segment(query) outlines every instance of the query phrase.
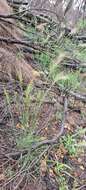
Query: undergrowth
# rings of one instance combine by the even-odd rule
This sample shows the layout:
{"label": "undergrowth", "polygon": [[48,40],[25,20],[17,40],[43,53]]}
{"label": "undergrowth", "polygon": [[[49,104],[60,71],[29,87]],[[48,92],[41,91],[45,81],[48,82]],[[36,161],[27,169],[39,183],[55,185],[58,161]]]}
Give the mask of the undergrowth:
{"label": "undergrowth", "polygon": [[[80,70],[76,70],[64,68],[65,67],[61,64],[67,61],[63,59],[65,59],[66,56],[76,58],[82,61],[86,60],[86,48],[81,48],[74,42],[67,38],[63,40],[62,44],[56,43],[56,39],[48,38],[51,36],[48,29],[48,35],[42,32],[42,37],[34,26],[27,29],[27,33],[24,35],[31,40],[33,39],[36,42],[41,42],[43,46],[46,44],[45,48],[45,52],[41,52],[37,53],[33,56],[36,60],[41,66],[46,76],[46,80],[51,81],[51,85],[49,89],[43,92],[34,90],[34,86],[31,82],[24,91],[21,85],[22,92],[21,95],[21,101],[20,99],[20,95],[14,93],[13,100],[12,99],[6,90],[4,90],[8,107],[12,121],[12,125],[19,131],[19,135],[17,135],[16,139],[16,143],[17,149],[23,150],[28,148],[28,154],[23,157],[21,156],[19,161],[21,168],[25,169],[30,167],[31,163],[32,165],[33,173],[35,177],[40,175],[40,157],[47,161],[47,168],[51,161],[51,165],[50,169],[54,168],[53,169],[56,174],[56,179],[59,185],[59,190],[68,190],[68,183],[66,175],[72,176],[72,168],[68,165],[59,160],[55,159],[49,160],[49,154],[45,157],[44,150],[46,149],[47,145],[36,150],[32,151],[33,146],[45,139],[47,139],[43,136],[37,135],[38,124],[41,111],[43,103],[45,100],[45,98],[49,96],[49,91],[54,84],[58,85],[62,89],[69,91],[75,91],[79,89],[81,84],[80,74]],[[59,145],[62,145],[67,155],[76,157],[78,154],[78,147],[84,146],[79,141],[81,135],[86,132],[83,130],[75,133],[76,134],[71,134],[63,135],[60,140]],[[14,101],[15,102],[15,106],[19,116],[19,122],[15,125],[11,103],[11,100]],[[9,176],[15,175],[8,166],[7,172]],[[62,113],[59,113],[56,118],[61,122],[62,118]],[[55,151],[56,151],[60,148],[56,146]],[[81,26],[82,28],[82,23]],[[45,128],[46,130],[46,125]],[[28,171],[29,173],[29,168]]]}
{"label": "undergrowth", "polygon": [[[46,95],[48,95],[48,91],[45,92],[47,93],[43,93],[39,91],[34,91],[34,87],[31,83],[23,92],[21,101],[22,103],[22,107],[19,100],[20,96],[20,95],[14,93],[13,100],[12,99],[6,90],[5,91],[6,100],[8,105],[9,111],[13,121],[12,124],[14,123],[14,127],[19,131],[19,133],[16,137],[16,145],[18,150],[28,150],[28,152],[25,156],[21,156],[19,160],[20,168],[27,171],[27,167],[28,168],[28,172],[30,172],[29,169],[34,168],[33,171],[33,175],[36,177],[40,175],[40,158],[46,160],[46,171],[48,171],[48,167],[52,168],[53,166],[53,170],[55,170],[56,175],[56,179],[59,185],[59,190],[64,190],[68,189],[68,184],[67,177],[65,177],[65,173],[69,176],[73,175],[72,174],[72,170],[70,166],[66,162],[66,164],[59,160],[49,160],[49,155],[46,155],[47,152],[45,151],[48,147],[47,145],[37,148],[39,149],[34,149],[34,151],[32,151],[34,146],[42,141],[46,139],[46,137],[37,135],[37,131],[39,118],[40,113],[43,103],[45,100]],[[78,146],[79,148],[79,152],[84,143],[81,144],[78,139],[84,134],[86,130],[82,130],[80,131],[76,131],[75,135],[71,134],[65,135],[60,138],[60,146],[63,146],[66,153],[67,154],[71,156],[75,156],[75,158],[78,154]],[[15,123],[13,116],[13,113],[11,105],[11,101],[15,101],[16,110],[19,114],[19,121],[16,126]],[[11,177],[15,175],[14,169],[13,171],[12,168],[8,167],[6,171],[8,177]],[[54,150],[55,152],[59,149],[58,145]],[[51,163],[51,166],[49,166],[49,163]],[[33,93],[34,92],[34,96],[32,95]],[[61,117],[60,120],[62,119]],[[53,147],[52,150],[53,152]]]}

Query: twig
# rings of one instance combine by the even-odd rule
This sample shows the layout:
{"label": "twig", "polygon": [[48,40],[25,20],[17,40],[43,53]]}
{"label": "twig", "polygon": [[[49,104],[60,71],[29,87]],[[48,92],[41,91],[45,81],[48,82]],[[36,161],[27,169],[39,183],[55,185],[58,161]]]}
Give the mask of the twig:
{"label": "twig", "polygon": [[60,131],[57,135],[57,136],[50,140],[45,140],[33,146],[33,150],[34,150],[39,147],[45,145],[49,145],[56,144],[59,138],[60,138],[64,131],[64,127],[66,119],[67,112],[67,108],[68,102],[67,103],[67,98],[65,95],[64,102],[64,110],[62,122],[61,126],[61,130]]}
{"label": "twig", "polygon": [[[54,84],[51,89],[51,91],[53,91],[57,93],[57,90],[60,96],[61,93],[65,93],[64,92],[68,95],[73,97],[78,100],[80,100],[85,103],[86,103],[86,95],[83,95],[76,92],[70,91],[72,90],[66,90],[65,88],[61,88],[58,84],[58,86]],[[46,90],[48,87],[49,89],[50,83],[44,83],[38,84],[40,83],[36,82],[35,85],[37,88],[42,88],[40,89]]]}
{"label": "twig", "polygon": [[[19,16],[17,15],[24,14],[26,12],[27,14],[27,11],[32,14],[31,11],[35,11],[39,12],[37,11],[42,12],[47,12],[53,14],[57,17],[57,18],[60,23],[60,17],[59,16],[55,11],[43,8],[26,8],[25,10],[19,11],[15,13],[7,15],[0,14],[0,17],[3,18],[13,18],[15,16]],[[27,5],[27,7],[28,7],[28,6]]]}
{"label": "twig", "polygon": [[78,40],[81,40],[85,42],[86,42],[86,36],[76,36],[74,37]]}
{"label": "twig", "polygon": [[9,22],[8,19],[18,20],[22,22],[28,23],[32,23],[27,19],[23,18],[19,16],[13,15],[14,16],[4,15],[0,15],[0,19],[5,19],[5,22]]}
{"label": "twig", "polygon": [[22,170],[22,169],[19,171],[13,176],[4,184],[2,188],[4,188],[10,183],[17,177],[25,172],[25,175],[27,171],[28,175],[30,170],[31,170],[31,167],[32,169],[34,165],[38,163],[44,154],[49,150],[50,146],[49,146],[45,149],[44,150],[41,154],[40,154],[38,158],[34,160],[30,163],[29,167],[26,168]]}
{"label": "twig", "polygon": [[20,1],[16,0],[7,0],[8,2],[8,3],[22,5],[20,4],[25,5],[29,4],[27,3],[29,2],[23,2],[23,0]]}
{"label": "twig", "polygon": [[64,66],[66,66],[77,69],[82,68],[86,68],[86,64],[82,64],[72,63],[60,63]]}
{"label": "twig", "polygon": [[82,95],[78,93],[72,92],[74,91],[69,91],[69,94],[79,100],[84,101],[82,102],[86,103],[86,95]]}
{"label": "twig", "polygon": [[78,190],[82,190],[80,189],[84,190],[82,189],[86,187],[86,184],[83,185],[78,188],[76,189]]}
{"label": "twig", "polygon": [[79,35],[75,36],[70,34],[66,36],[68,37],[68,38],[80,41],[83,41],[85,44],[86,40],[86,36],[77,36]]}
{"label": "twig", "polygon": [[21,185],[23,181],[26,177],[26,173],[24,173],[20,180],[14,188],[14,190],[18,190]]}

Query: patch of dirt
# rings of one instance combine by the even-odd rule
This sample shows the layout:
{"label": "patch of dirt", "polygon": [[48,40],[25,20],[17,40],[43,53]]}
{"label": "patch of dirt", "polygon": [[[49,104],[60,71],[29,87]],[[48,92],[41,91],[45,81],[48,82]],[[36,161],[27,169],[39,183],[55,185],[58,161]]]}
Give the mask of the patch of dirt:
{"label": "patch of dirt", "polygon": [[9,7],[6,0],[2,1],[4,0],[1,0],[0,3],[0,14],[5,14],[6,15],[12,12],[11,8]]}
{"label": "patch of dirt", "polygon": [[[18,58],[18,54],[20,54],[20,48],[18,46],[11,43],[7,43],[3,42],[3,38],[10,39],[8,38],[16,40],[21,40],[22,35],[20,31],[15,26],[15,22],[14,22],[11,20],[7,20],[7,22],[6,23],[4,19],[2,20],[0,20],[0,38],[2,38],[2,40],[0,40],[0,79],[4,80],[3,79],[3,78],[7,80],[7,78],[11,78],[15,79],[17,78],[21,80],[22,80],[27,83],[33,80],[33,81],[37,78],[35,77],[39,77],[39,73],[34,70],[29,64],[29,62],[25,61],[25,57],[20,55],[20,58]],[[1,0],[0,3],[0,13],[4,15],[4,14],[7,15],[12,14],[12,9],[8,6],[7,1],[3,1]],[[13,23],[11,25],[9,22],[9,21]],[[29,58],[28,59],[29,61]]]}
{"label": "patch of dirt", "polygon": [[35,74],[34,74],[35,72],[30,65],[26,63],[25,59],[21,57],[22,58],[17,58],[17,55],[13,54],[15,53],[10,52],[7,50],[3,48],[0,48],[0,79],[6,81],[4,80],[10,79],[11,81],[14,77],[14,79],[19,79],[20,81],[23,80],[23,82],[27,83],[34,80],[35,78]]}

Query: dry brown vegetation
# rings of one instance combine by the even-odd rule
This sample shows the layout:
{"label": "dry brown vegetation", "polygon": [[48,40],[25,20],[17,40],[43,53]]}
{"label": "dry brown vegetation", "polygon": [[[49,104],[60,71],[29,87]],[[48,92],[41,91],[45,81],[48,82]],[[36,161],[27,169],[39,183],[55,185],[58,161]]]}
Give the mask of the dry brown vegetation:
{"label": "dry brown vegetation", "polygon": [[[18,79],[23,80],[23,81],[28,83],[29,82],[33,80],[34,80],[37,75],[37,73],[36,72],[34,76],[34,70],[25,60],[22,56],[21,56],[18,60],[17,55],[19,51],[19,47],[17,45],[10,43],[6,43],[2,41],[1,43],[0,41],[0,79],[9,79],[7,78],[13,79],[11,78]],[[17,28],[15,25],[15,21],[14,23],[11,19],[8,19],[6,23],[4,19],[0,24],[0,38],[11,38],[15,40],[20,40],[22,36],[21,32]],[[0,14],[7,15],[12,14],[12,10],[8,5],[7,1],[0,0]],[[12,24],[8,23],[11,22]]]}

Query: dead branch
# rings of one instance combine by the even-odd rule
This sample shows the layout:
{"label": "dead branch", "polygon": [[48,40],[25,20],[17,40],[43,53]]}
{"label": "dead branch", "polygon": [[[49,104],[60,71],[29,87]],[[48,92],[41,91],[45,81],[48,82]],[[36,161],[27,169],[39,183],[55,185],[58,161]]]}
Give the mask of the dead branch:
{"label": "dead branch", "polygon": [[82,95],[78,93],[76,93],[72,91],[70,91],[69,94],[77,99],[82,101],[82,102],[86,103],[86,95]]}
{"label": "dead branch", "polygon": [[70,35],[67,35],[68,38],[79,41],[83,41],[83,43],[86,43],[86,36],[82,36],[69,34]]}
{"label": "dead branch", "polygon": [[79,190],[84,190],[82,189],[86,187],[86,184],[83,185],[76,189]]}
{"label": "dead branch", "polygon": [[7,20],[8,22],[9,19],[18,20],[22,22],[29,23],[31,22],[27,19],[20,17],[22,16],[13,15],[15,14],[11,15],[0,15],[0,19],[3,18],[1,19],[6,19],[5,22]]}
{"label": "dead branch", "polygon": [[76,39],[80,41],[83,40],[81,41],[86,42],[86,36],[75,36]]}
{"label": "dead branch", "polygon": [[[78,92],[72,92],[74,91],[64,89],[57,85],[54,85],[51,89],[51,91],[53,91],[59,94],[59,96],[62,92],[64,94],[65,93],[70,96],[74,97],[74,98],[83,102],[86,103],[86,95],[79,94]],[[51,84],[49,83],[44,83],[38,84],[40,83],[36,82],[35,85],[37,88],[41,88],[41,89],[45,90],[50,87]]]}
{"label": "dead branch", "polygon": [[28,5],[28,2],[23,2],[23,0],[17,1],[19,0],[6,0],[9,2],[7,3],[20,5],[22,4],[23,5]]}
{"label": "dead branch", "polygon": [[68,63],[60,63],[63,65],[74,69],[85,68],[86,68],[86,64],[80,64]]}
{"label": "dead branch", "polygon": [[18,190],[23,182],[26,178],[26,171],[21,178],[18,183],[14,188],[14,190]]}
{"label": "dead branch", "polygon": [[32,169],[34,165],[38,163],[43,156],[43,155],[47,153],[50,147],[49,145],[48,147],[44,149],[44,150],[39,156],[36,160],[35,158],[35,162],[33,159],[32,161],[28,167],[24,169],[24,165],[20,170],[21,171],[19,171],[13,176],[9,179],[8,180],[3,186],[2,188],[4,188],[10,183],[17,177],[24,173],[26,174],[26,173],[30,174],[29,173],[31,169],[31,167]]}
{"label": "dead branch", "polygon": [[31,42],[25,41],[14,39],[9,38],[5,38],[1,36],[0,37],[0,42],[3,42],[7,44],[13,44],[22,45],[32,48],[36,50],[41,50],[39,49],[44,47],[37,45],[39,44],[34,44]]}

